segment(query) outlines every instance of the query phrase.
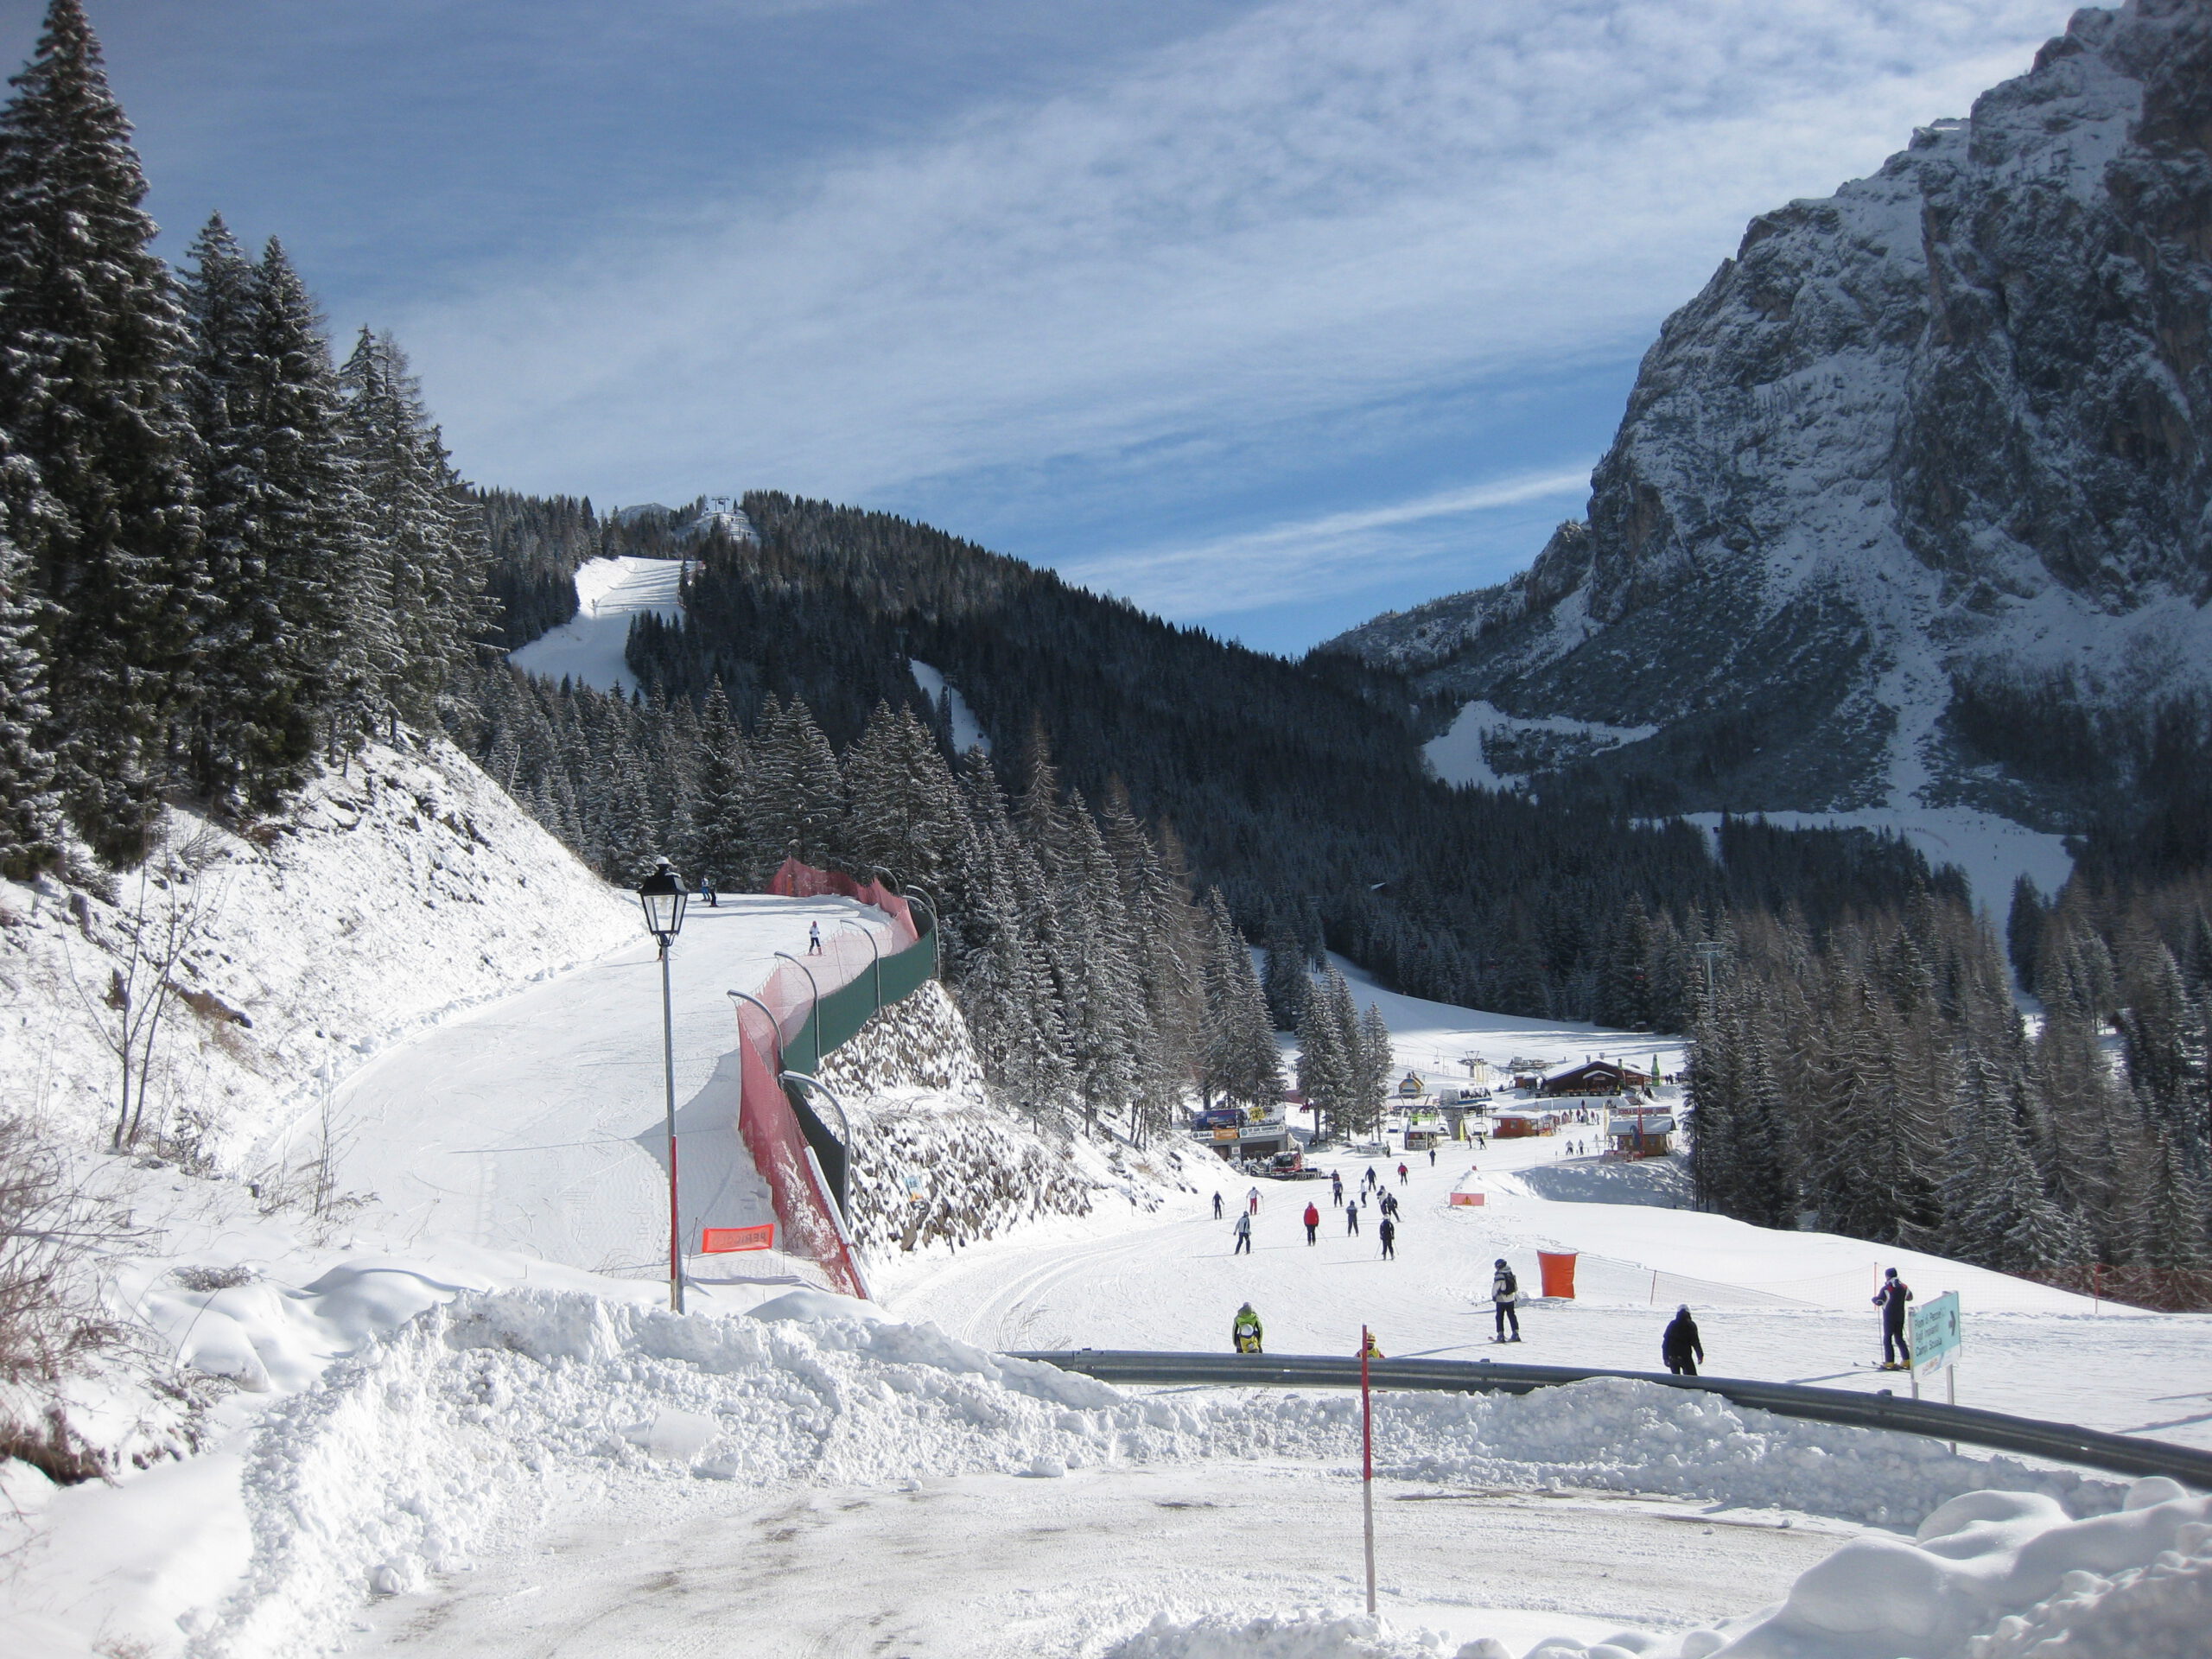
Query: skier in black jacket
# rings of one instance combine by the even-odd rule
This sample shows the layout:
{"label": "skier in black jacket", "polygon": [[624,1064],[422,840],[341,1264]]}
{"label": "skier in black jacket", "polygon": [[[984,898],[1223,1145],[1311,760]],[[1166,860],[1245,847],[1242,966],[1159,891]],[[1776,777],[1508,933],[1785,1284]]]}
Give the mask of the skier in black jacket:
{"label": "skier in black jacket", "polygon": [[1681,1305],[1662,1335],[1662,1359],[1670,1373],[1694,1376],[1698,1375],[1697,1364],[1704,1357],[1699,1330],[1687,1305]]}
{"label": "skier in black jacket", "polygon": [[[1503,1257],[1496,1260],[1491,1294],[1495,1312],[1496,1342],[1521,1342],[1516,1308],[1518,1298],[1517,1279]],[[1510,1320],[1513,1335],[1509,1338],[1505,1333]]]}
{"label": "skier in black jacket", "polygon": [[1893,1268],[1886,1269],[1884,1284],[1872,1300],[1882,1310],[1884,1356],[1881,1369],[1887,1370],[1910,1370],[1911,1356],[1906,1331],[1907,1305],[1912,1299],[1912,1294]]}

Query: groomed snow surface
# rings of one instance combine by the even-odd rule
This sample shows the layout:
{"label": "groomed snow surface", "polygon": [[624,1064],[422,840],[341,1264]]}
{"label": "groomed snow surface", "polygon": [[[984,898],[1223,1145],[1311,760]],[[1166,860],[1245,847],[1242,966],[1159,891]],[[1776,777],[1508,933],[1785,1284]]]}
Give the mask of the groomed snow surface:
{"label": "groomed snow surface", "polygon": [[604,691],[632,692],[639,688],[625,661],[629,627],[635,616],[649,613],[671,620],[680,611],[681,581],[689,562],[623,556],[588,560],[578,568],[574,579],[580,607],[575,618],[510,654],[510,662],[529,673],[556,681],[565,678]]}

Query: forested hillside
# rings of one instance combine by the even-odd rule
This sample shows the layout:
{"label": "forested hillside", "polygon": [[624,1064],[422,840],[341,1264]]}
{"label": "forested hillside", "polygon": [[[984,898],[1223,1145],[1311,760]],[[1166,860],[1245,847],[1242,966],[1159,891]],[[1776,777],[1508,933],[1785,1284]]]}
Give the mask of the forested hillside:
{"label": "forested hillside", "polygon": [[744,499],[758,542],[709,539],[677,622],[640,618],[632,639],[631,666],[657,693],[679,705],[720,683],[741,721],[767,696],[802,698],[833,747],[849,741],[876,700],[929,709],[906,665],[909,656],[929,663],[958,687],[1009,765],[1039,728],[1070,783],[1096,800],[1118,783],[1141,818],[1171,823],[1200,880],[1220,885],[1245,929],[1297,951],[1346,950],[1414,995],[1517,1012],[1607,1020],[1624,1013],[1607,995],[1643,944],[1632,922],[1640,909],[1681,926],[1729,904],[1796,904],[1819,926],[1852,906],[1897,899],[1930,876],[1916,854],[1866,836],[1771,833],[1730,841],[1731,857],[1716,865],[1700,831],[1441,785],[1427,775],[1418,753],[1429,712],[1397,678],[1334,658],[1300,666],[1176,626],[938,531],[880,514],[757,493]]}

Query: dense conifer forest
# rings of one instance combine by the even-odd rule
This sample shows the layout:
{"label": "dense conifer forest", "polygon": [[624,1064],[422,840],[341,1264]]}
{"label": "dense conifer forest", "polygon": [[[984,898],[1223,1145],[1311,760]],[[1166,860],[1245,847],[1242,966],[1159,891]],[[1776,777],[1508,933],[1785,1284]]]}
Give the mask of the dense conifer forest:
{"label": "dense conifer forest", "polygon": [[[766,493],[744,499],[753,537],[713,516],[474,489],[459,478],[397,343],[364,328],[339,353],[280,243],[249,251],[213,219],[174,270],[155,254],[143,179],[78,0],[54,0],[35,54],[0,115],[0,872],[98,884],[141,861],[168,800],[250,827],[368,738],[448,734],[596,870],[626,883],[664,854],[691,878],[753,885],[786,853],[889,877],[940,911],[948,973],[1004,1097],[1040,1116],[1156,1134],[1192,1098],[1268,1101],[1283,1086],[1272,1030],[1301,1033],[1300,1083],[1341,1130],[1370,1122],[1387,1076],[1388,1044],[1326,962],[1335,950],[1409,994],[1507,1012],[1692,1033],[1696,1177],[1703,1202],[1745,1218],[1928,1244],[2018,1271],[2100,1262],[2180,1272],[2204,1266],[2212,1162],[2212,983],[2206,711],[2190,706],[2108,729],[2061,688],[1966,687],[1953,719],[1986,744],[2033,732],[2086,802],[2077,875],[2059,894],[2016,893],[2005,942],[2037,1017],[2024,1020],[2002,951],[1954,874],[1874,835],[1637,822],[1606,803],[1448,788],[1426,773],[1419,748],[1450,711],[1340,656],[1286,662],[1176,626],[919,524]],[[628,646],[639,696],[529,678],[504,654],[574,615],[577,566],[607,553],[695,559],[678,621],[640,620]],[[960,689],[993,744],[957,753],[950,702],[922,692],[916,660]]]}

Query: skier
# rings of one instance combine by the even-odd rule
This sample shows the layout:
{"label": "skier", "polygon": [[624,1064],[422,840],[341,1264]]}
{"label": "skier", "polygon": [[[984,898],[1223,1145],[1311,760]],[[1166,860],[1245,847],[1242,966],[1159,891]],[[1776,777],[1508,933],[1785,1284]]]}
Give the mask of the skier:
{"label": "skier", "polygon": [[1249,1214],[1256,1215],[1261,1208],[1261,1193],[1255,1185],[1248,1192],[1247,1210]]}
{"label": "skier", "polygon": [[1698,1375],[1697,1363],[1704,1357],[1700,1333],[1688,1306],[1681,1305],[1662,1334],[1662,1359],[1670,1373],[1694,1376]]}
{"label": "skier", "polygon": [[1436,1166],[1436,1150],[1433,1145],[1428,1150],[1429,1166],[1433,1168]]}
{"label": "skier", "polygon": [[1251,1250],[1251,1223],[1249,1212],[1239,1216],[1235,1226],[1235,1235],[1236,1242],[1231,1254],[1249,1254]]}
{"label": "skier", "polygon": [[1371,1332],[1367,1332],[1360,1357],[1372,1360],[1379,1360],[1385,1357],[1374,1335]]}
{"label": "skier", "polygon": [[1381,1241],[1382,1259],[1395,1259],[1395,1240],[1396,1230],[1394,1222],[1386,1215],[1381,1223],[1378,1230],[1378,1236]]}
{"label": "skier", "polygon": [[1224,1205],[1222,1195],[1217,1191],[1212,1196],[1212,1205],[1213,1218],[1217,1220],[1223,1218]]}
{"label": "skier", "polygon": [[[1491,1297],[1494,1306],[1495,1342],[1522,1341],[1516,1309],[1518,1298],[1517,1280],[1503,1257],[1495,1260]],[[1504,1334],[1509,1322],[1513,1329],[1510,1338]]]}
{"label": "skier", "polygon": [[1359,1231],[1359,1205],[1356,1203],[1347,1203],[1344,1206],[1347,1226],[1347,1236],[1357,1236]]}
{"label": "skier", "polygon": [[1247,1302],[1241,1306],[1234,1318],[1232,1325],[1232,1339],[1235,1351],[1239,1353],[1258,1354],[1262,1351],[1262,1327],[1259,1318],[1250,1304]]}
{"label": "skier", "polygon": [[1310,1201],[1303,1215],[1309,1247],[1317,1243],[1318,1227],[1320,1217],[1316,1205]]}
{"label": "skier", "polygon": [[808,954],[811,956],[823,954],[818,923],[810,923]]}
{"label": "skier", "polygon": [[1407,1166],[1402,1160],[1398,1166],[1397,1173],[1402,1185],[1408,1184],[1408,1170]]}
{"label": "skier", "polygon": [[1872,1300],[1883,1313],[1883,1362],[1880,1369],[1891,1371],[1910,1370],[1911,1356],[1906,1332],[1907,1305],[1912,1299],[1912,1293],[1899,1277],[1896,1268],[1885,1269],[1885,1282]]}
{"label": "skier", "polygon": [[1370,1164],[1366,1168],[1362,1184],[1363,1192],[1379,1185],[1373,1166]]}
{"label": "skier", "polygon": [[713,881],[710,877],[702,876],[701,895],[702,902],[709,907],[718,907],[718,896]]}
{"label": "skier", "polygon": [[1340,1173],[1333,1170],[1331,1174],[1332,1198],[1332,1207],[1341,1207],[1343,1201],[1343,1185]]}

